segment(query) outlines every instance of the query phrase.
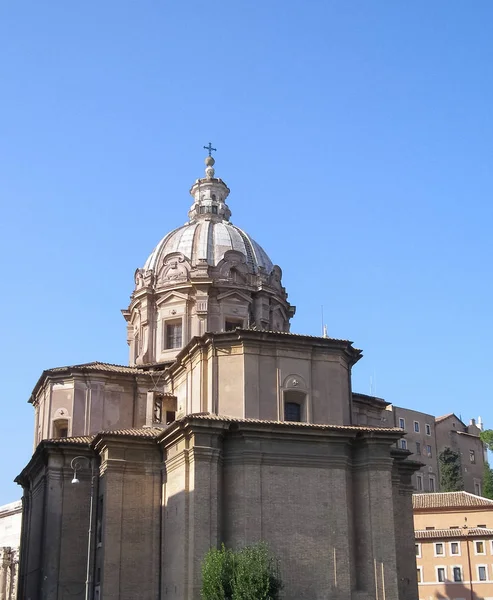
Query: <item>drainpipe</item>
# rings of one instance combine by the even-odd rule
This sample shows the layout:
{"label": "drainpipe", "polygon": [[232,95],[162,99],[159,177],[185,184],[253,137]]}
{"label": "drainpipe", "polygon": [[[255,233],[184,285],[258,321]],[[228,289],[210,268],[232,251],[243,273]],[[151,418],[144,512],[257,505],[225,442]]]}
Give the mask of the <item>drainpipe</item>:
{"label": "drainpipe", "polygon": [[465,517],[465,523],[464,527],[466,535],[466,546],[467,550],[468,566],[469,575],[470,589],[470,600],[474,600],[474,595],[472,579],[472,573],[471,560],[470,553],[469,540],[467,536],[467,528],[468,530],[467,521],[467,517]]}

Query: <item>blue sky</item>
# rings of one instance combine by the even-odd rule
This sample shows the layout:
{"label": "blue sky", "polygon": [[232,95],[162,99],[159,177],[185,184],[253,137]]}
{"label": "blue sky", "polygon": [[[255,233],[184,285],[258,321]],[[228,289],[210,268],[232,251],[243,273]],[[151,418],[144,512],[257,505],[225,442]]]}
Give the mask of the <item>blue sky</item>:
{"label": "blue sky", "polygon": [[164,233],[186,221],[191,183],[203,173],[204,143],[216,146],[216,173],[229,184],[232,221],[248,231],[282,268],[291,302],[299,307],[291,330],[315,335],[321,332],[321,304],[330,336],[352,339],[366,357],[354,368],[354,390],[369,393],[371,376],[377,394],[396,404],[438,414],[456,411],[465,419],[481,414],[487,426],[493,426],[490,380],[492,364],[489,342],[493,336],[491,257],[493,126],[493,3],[479,0],[472,5],[450,1],[419,2],[302,0],[183,2],[113,0],[77,2],[24,0],[0,5],[0,168],[3,343],[0,348],[2,374],[0,436],[0,504],[17,498],[22,491],[12,482],[32,453],[33,410],[26,400],[44,368],[96,360],[127,363],[126,329],[120,310],[127,306],[135,272]]}

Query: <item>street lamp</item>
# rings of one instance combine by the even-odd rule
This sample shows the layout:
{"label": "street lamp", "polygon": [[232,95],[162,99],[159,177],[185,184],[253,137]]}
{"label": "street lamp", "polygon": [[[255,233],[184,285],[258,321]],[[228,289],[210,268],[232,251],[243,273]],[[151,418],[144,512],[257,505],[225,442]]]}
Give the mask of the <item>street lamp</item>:
{"label": "street lamp", "polygon": [[91,554],[92,532],[93,511],[94,489],[95,477],[93,460],[85,456],[77,456],[71,460],[71,467],[73,471],[73,478],[71,483],[75,485],[81,483],[77,476],[78,471],[84,468],[91,468],[91,474],[90,499],[88,534],[87,547],[86,579],[85,584],[85,600],[90,600],[91,596]]}

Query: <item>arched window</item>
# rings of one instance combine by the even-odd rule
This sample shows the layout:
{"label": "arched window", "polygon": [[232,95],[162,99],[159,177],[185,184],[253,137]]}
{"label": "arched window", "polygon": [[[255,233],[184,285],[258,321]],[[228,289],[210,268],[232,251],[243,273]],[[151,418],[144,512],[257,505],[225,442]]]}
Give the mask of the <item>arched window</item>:
{"label": "arched window", "polygon": [[53,424],[53,438],[64,438],[68,437],[68,419],[57,419]]}
{"label": "arched window", "polygon": [[302,422],[306,421],[306,393],[298,390],[284,390],[284,420],[294,422]]}

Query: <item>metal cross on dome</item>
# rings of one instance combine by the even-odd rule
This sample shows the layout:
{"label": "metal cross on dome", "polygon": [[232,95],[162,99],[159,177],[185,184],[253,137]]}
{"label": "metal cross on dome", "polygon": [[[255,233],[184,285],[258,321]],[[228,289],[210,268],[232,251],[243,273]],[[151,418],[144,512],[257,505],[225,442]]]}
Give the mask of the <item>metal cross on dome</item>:
{"label": "metal cross on dome", "polygon": [[212,156],[212,152],[215,151],[217,151],[217,149],[213,148],[211,144],[211,142],[209,142],[208,146],[204,146],[203,148],[209,151],[208,152],[209,157]]}

